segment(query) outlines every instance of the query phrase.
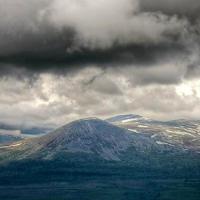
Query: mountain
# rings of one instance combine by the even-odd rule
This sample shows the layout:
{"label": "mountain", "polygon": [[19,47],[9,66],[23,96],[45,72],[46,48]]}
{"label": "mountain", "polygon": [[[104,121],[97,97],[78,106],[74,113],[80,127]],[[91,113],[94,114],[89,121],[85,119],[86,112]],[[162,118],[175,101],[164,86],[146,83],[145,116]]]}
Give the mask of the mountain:
{"label": "mountain", "polygon": [[[200,195],[199,190],[200,184],[200,155],[196,149],[190,149],[187,145],[180,142],[180,133],[167,132],[167,130],[183,130],[183,126],[166,122],[157,122],[152,120],[146,119],[129,120],[129,117],[121,118],[113,123],[98,119],[92,118],[75,121],[65,125],[52,132],[40,137],[30,138],[0,147],[0,199],[6,199],[13,200],[18,199],[23,200],[27,199],[34,200],[42,199],[46,200],[53,199],[112,199],[145,199],[143,200],[168,199],[172,200],[179,199],[199,199]],[[191,126],[187,125],[186,131],[192,131]]]}
{"label": "mountain", "polygon": [[[146,119],[142,117],[135,118],[135,120],[131,120],[131,117],[130,118],[130,120],[119,120],[112,122],[114,124],[122,128],[128,129],[129,131],[133,131],[134,133],[143,134],[155,141],[156,143],[160,145],[177,146],[181,147],[186,151],[194,151],[198,153],[199,152],[200,154],[200,121],[198,120],[189,120],[183,119],[168,121],[160,121],[148,119]],[[127,116],[132,116],[133,115],[125,115],[124,118],[127,118]],[[120,115],[119,118],[123,119],[123,116]],[[117,115],[115,118],[118,118]]]}
{"label": "mountain", "polygon": [[7,132],[11,131],[9,132],[20,131],[24,136],[29,135],[36,135],[34,136],[45,134],[53,130],[53,128],[51,127],[39,127],[41,126],[35,127],[25,127],[17,125],[13,125],[7,124],[0,122],[0,130],[1,130],[0,132]]}
{"label": "mountain", "polygon": [[1,134],[0,135],[0,145],[6,144],[14,142],[21,140],[22,140],[22,138],[18,136],[9,135]]}
{"label": "mountain", "polygon": [[14,142],[19,141],[23,139],[23,137],[19,135],[15,135],[4,133],[0,133],[0,146],[3,145],[9,144]]}
{"label": "mountain", "polygon": [[66,125],[58,129],[51,133],[39,138],[26,141],[28,142],[23,145],[32,146],[33,152],[31,149],[30,155],[35,155],[39,154],[47,158],[51,158],[55,156],[60,152],[73,153],[80,153],[95,154],[105,159],[110,160],[118,160],[120,152],[125,151],[130,146],[132,139],[132,135],[128,134],[128,131],[98,119],[85,119],[83,120],[79,120]]}
{"label": "mountain", "polygon": [[27,128],[21,128],[20,126],[20,130],[22,134],[27,135],[31,135],[36,136],[46,134],[49,132],[50,132],[54,129],[52,128],[37,127]]}
{"label": "mountain", "polygon": [[[0,151],[0,163],[24,160],[36,160],[45,161],[62,160],[65,162],[95,162],[99,160],[110,162],[116,162],[126,165],[154,168],[168,168],[173,169],[175,165],[186,166],[195,164],[199,164],[195,162],[200,156],[198,147],[199,143],[196,144],[194,138],[191,136],[195,144],[192,147],[189,143],[191,138],[184,137],[185,135],[170,124],[171,130],[169,126],[162,123],[155,124],[155,121],[151,124],[149,119],[145,120],[123,121],[128,119],[127,115],[124,118],[120,116],[121,121],[114,122],[113,124],[104,120],[92,118],[77,120],[63,126],[54,131],[43,136],[25,139],[9,145],[1,146]],[[177,132],[175,133],[172,131],[174,128]]]}
{"label": "mountain", "polygon": [[4,157],[11,159],[14,151],[15,158],[16,159],[35,159],[35,158],[52,160],[53,159],[61,156],[82,154],[88,157],[88,155],[110,161],[116,161],[125,160],[124,154],[130,151],[132,155],[136,152],[148,155],[151,151],[162,153],[160,152],[168,151],[175,152],[180,150],[176,147],[165,145],[160,146],[160,145],[150,138],[145,136],[144,134],[138,134],[123,128],[114,125],[102,120],[98,119],[84,119],[82,120],[75,121],[64,126],[44,136],[35,138],[30,138],[11,146],[6,147],[0,151],[0,155],[4,155],[4,151],[9,154]]}

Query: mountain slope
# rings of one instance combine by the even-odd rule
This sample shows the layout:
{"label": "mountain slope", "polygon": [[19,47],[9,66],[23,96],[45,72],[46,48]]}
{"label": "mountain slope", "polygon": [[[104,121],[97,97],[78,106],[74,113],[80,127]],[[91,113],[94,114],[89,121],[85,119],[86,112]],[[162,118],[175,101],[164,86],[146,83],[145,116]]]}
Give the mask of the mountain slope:
{"label": "mountain slope", "polygon": [[[200,154],[200,121],[196,120],[188,120],[180,119],[182,120],[163,121],[159,121],[148,119],[142,117],[134,120],[120,120],[113,122],[113,124],[118,126],[140,134],[144,134],[148,137],[155,141],[158,144],[162,146],[164,145],[180,147],[184,149],[186,151],[194,151],[198,153],[199,152]],[[121,114],[119,118],[122,118]],[[126,114],[125,117],[127,116]]]}
{"label": "mountain slope", "polygon": [[72,122],[58,129],[53,132],[41,137],[28,139],[4,149],[0,149],[0,156],[5,155],[5,151],[7,153],[6,157],[13,159],[13,155],[15,155],[14,159],[53,159],[61,155],[77,154],[80,153],[86,155],[91,155],[95,157],[101,158],[105,160],[109,160],[120,161],[121,159],[125,160],[123,155],[130,150],[135,152],[139,152],[146,155],[153,151],[156,152],[161,153],[165,151],[172,151],[170,152],[178,151],[178,148],[174,147],[165,145],[161,146],[151,139],[142,134],[138,134],[128,130],[111,124],[105,121],[97,119],[85,119]]}
{"label": "mountain slope", "polygon": [[48,157],[50,157],[61,151],[69,152],[74,153],[79,152],[86,153],[90,153],[98,155],[103,158],[109,160],[118,160],[120,152],[125,151],[131,144],[133,137],[125,129],[119,128],[104,121],[96,119],[87,119],[85,120],[79,120],[66,125],[49,134],[42,137],[33,141],[32,140],[32,145],[40,148],[40,150],[48,150]]}
{"label": "mountain slope", "polygon": [[0,145],[3,145],[18,141],[22,140],[24,138],[17,135],[14,135],[8,134],[0,133]]}
{"label": "mountain slope", "polygon": [[[37,138],[28,139],[24,141],[16,147],[12,148],[12,151],[17,151],[21,152],[19,157],[22,158],[41,157],[47,159],[51,159],[56,156],[61,152],[70,153],[81,153],[92,154],[100,157],[107,160],[120,160],[119,155],[123,152],[127,150],[134,142],[139,147],[144,146],[140,143],[144,143],[140,136],[135,137],[133,134],[126,130],[113,125],[108,123],[108,122],[97,119],[86,119],[84,120],[79,120],[66,125],[60,128],[53,132],[41,137]],[[4,149],[8,151],[11,149]]]}
{"label": "mountain slope", "polygon": [[[68,124],[44,136],[26,139],[0,149],[0,186],[1,190],[0,197],[11,199],[22,198],[23,194],[25,199],[57,199],[109,199],[113,198],[118,199],[146,199],[151,200],[160,199],[160,197],[166,197],[166,186],[170,188],[182,187],[181,193],[187,189],[188,193],[194,193],[194,184],[197,184],[197,191],[198,191],[200,172],[200,161],[199,156],[188,154],[181,148],[167,144],[158,144],[156,138],[150,136],[154,133],[141,132],[141,133],[128,130],[98,119],[87,119],[76,121]],[[190,199],[198,199],[200,195]],[[193,189],[188,191],[188,185]],[[163,191],[163,196],[160,195],[160,191]],[[63,187],[65,191],[61,196]],[[11,193],[14,198],[9,198]],[[112,189],[108,193],[107,188]],[[133,125],[133,121],[128,123]],[[129,190],[131,195],[127,195]],[[34,198],[29,198],[32,194]],[[179,195],[180,190],[176,191]],[[105,193],[109,194],[106,198]],[[190,178],[193,182],[187,180]],[[39,186],[38,190],[35,189]],[[20,194],[19,189],[22,191]],[[176,180],[178,180],[175,186]],[[121,191],[121,197],[119,192]],[[183,194],[180,198],[186,194]]]}

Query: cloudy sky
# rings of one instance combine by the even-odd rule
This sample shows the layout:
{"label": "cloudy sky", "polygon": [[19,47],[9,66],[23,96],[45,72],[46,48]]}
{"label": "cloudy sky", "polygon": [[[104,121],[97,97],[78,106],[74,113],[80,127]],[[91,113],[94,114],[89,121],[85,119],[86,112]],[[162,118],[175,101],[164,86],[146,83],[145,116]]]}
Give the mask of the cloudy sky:
{"label": "cloudy sky", "polygon": [[169,120],[168,119],[184,118],[199,119],[200,113],[200,0],[80,0],[0,0],[0,123],[29,127],[36,126],[55,127],[76,119],[94,116],[105,118],[117,114],[134,113],[157,119]]}

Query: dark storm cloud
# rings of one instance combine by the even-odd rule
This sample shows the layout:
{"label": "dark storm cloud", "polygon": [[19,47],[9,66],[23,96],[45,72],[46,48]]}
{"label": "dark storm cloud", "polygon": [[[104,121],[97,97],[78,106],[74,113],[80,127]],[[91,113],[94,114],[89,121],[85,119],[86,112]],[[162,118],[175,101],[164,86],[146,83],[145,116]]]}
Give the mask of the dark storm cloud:
{"label": "dark storm cloud", "polygon": [[[27,1],[20,0],[10,1],[0,0],[0,55],[1,73],[12,73],[10,66],[14,65],[16,69],[19,68],[23,71],[29,70],[33,72],[50,70],[55,71],[66,69],[75,69],[88,64],[96,64],[105,66],[124,65],[128,65],[132,64],[145,66],[149,66],[170,55],[177,55],[179,59],[180,54],[188,55],[188,43],[184,42],[189,38],[195,38],[194,25],[190,23],[187,13],[182,11],[186,10],[192,13],[196,12],[199,4],[197,1],[189,4],[188,1],[183,1],[180,7],[181,0],[171,1],[161,1],[151,0],[147,2],[146,0],[120,0],[116,1],[112,0],[107,1],[73,0],[43,0],[35,1],[31,0]],[[176,16],[180,13],[184,15],[180,17]]]}
{"label": "dark storm cloud", "polygon": [[[150,65],[155,63],[159,60],[158,57],[163,58],[167,55],[175,55],[179,56],[180,52],[187,54],[187,50],[180,44],[174,45],[174,46],[163,44],[156,45],[148,46],[144,45],[132,45],[123,47],[116,45],[110,49],[102,50],[92,50],[82,49],[78,52],[76,52],[69,54],[63,54],[62,50],[57,51],[57,55],[48,51],[42,55],[41,56],[41,52],[34,53],[30,52],[24,52],[17,55],[13,55],[5,56],[0,57],[1,72],[2,74],[11,73],[15,74],[17,72],[26,72],[26,68],[33,72],[36,71],[40,72],[44,71],[49,70],[56,72],[61,72],[65,71],[65,69],[69,70],[73,68],[78,70],[82,65],[82,67],[89,64],[97,64],[105,67],[119,65],[123,64],[124,66],[132,64],[143,65]],[[21,68],[21,71],[20,71],[16,68]]]}
{"label": "dark storm cloud", "polygon": [[198,0],[158,0],[141,0],[141,6],[143,10],[155,12],[157,11],[165,13],[171,15],[178,15],[188,17],[197,18],[200,14],[200,1]]}

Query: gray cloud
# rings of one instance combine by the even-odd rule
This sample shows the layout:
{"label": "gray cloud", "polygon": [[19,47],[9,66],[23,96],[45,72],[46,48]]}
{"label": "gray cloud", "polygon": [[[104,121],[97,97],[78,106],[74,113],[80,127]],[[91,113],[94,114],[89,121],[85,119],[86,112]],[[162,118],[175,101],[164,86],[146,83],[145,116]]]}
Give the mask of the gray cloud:
{"label": "gray cloud", "polygon": [[[28,80],[22,80],[11,78],[13,77],[1,79],[0,86],[1,93],[0,98],[0,121],[5,124],[12,124],[21,127],[33,127],[37,126],[46,127],[55,127],[75,119],[93,116],[102,117],[102,118],[121,113],[138,113],[149,117],[167,119],[183,117],[198,118],[199,114],[199,103],[200,97],[199,84],[199,80],[185,81],[169,85],[165,83],[147,83],[142,85],[138,84],[138,74],[131,68],[118,71],[114,68],[104,71],[95,67],[89,67],[76,72],[64,76],[46,73],[39,76],[31,85]],[[146,76],[152,76],[151,72],[146,72]],[[159,73],[167,74],[165,71]],[[168,77],[170,78],[170,73]]]}
{"label": "gray cloud", "polygon": [[141,0],[141,6],[144,10],[151,11],[153,12],[158,11],[171,15],[180,15],[192,17],[196,17],[195,18],[199,16],[200,8],[200,2],[197,0],[166,0],[168,1],[160,0]]}
{"label": "gray cloud", "polygon": [[[117,1],[111,0],[107,1],[73,0],[40,0],[36,2],[31,0],[27,1],[17,0],[14,2],[0,0],[0,11],[1,15],[0,20],[0,61],[1,65],[8,63],[14,65],[19,68],[28,69],[32,71],[59,70],[67,69],[70,67],[74,68],[91,64],[102,64],[106,66],[121,64],[140,63],[148,65],[156,62],[171,54],[178,54],[187,55],[190,50],[187,46],[192,46],[198,38],[196,36],[197,24],[192,24],[187,16],[178,17],[180,0],[167,2],[165,9],[173,7],[177,13],[166,14],[162,8],[161,4],[157,1],[152,0],[150,4],[142,0],[121,0]],[[181,7],[185,7],[189,4],[183,3]]]}
{"label": "gray cloud", "polygon": [[150,117],[167,119],[187,116],[191,118],[198,118],[200,91],[199,93],[200,62],[199,58],[200,4],[197,0],[161,0],[110,0],[106,1],[98,0],[93,1],[89,0],[28,0],[0,1],[0,122],[31,127],[36,125],[41,126],[53,127],[81,117],[94,116],[104,117],[121,113],[139,113]]}

